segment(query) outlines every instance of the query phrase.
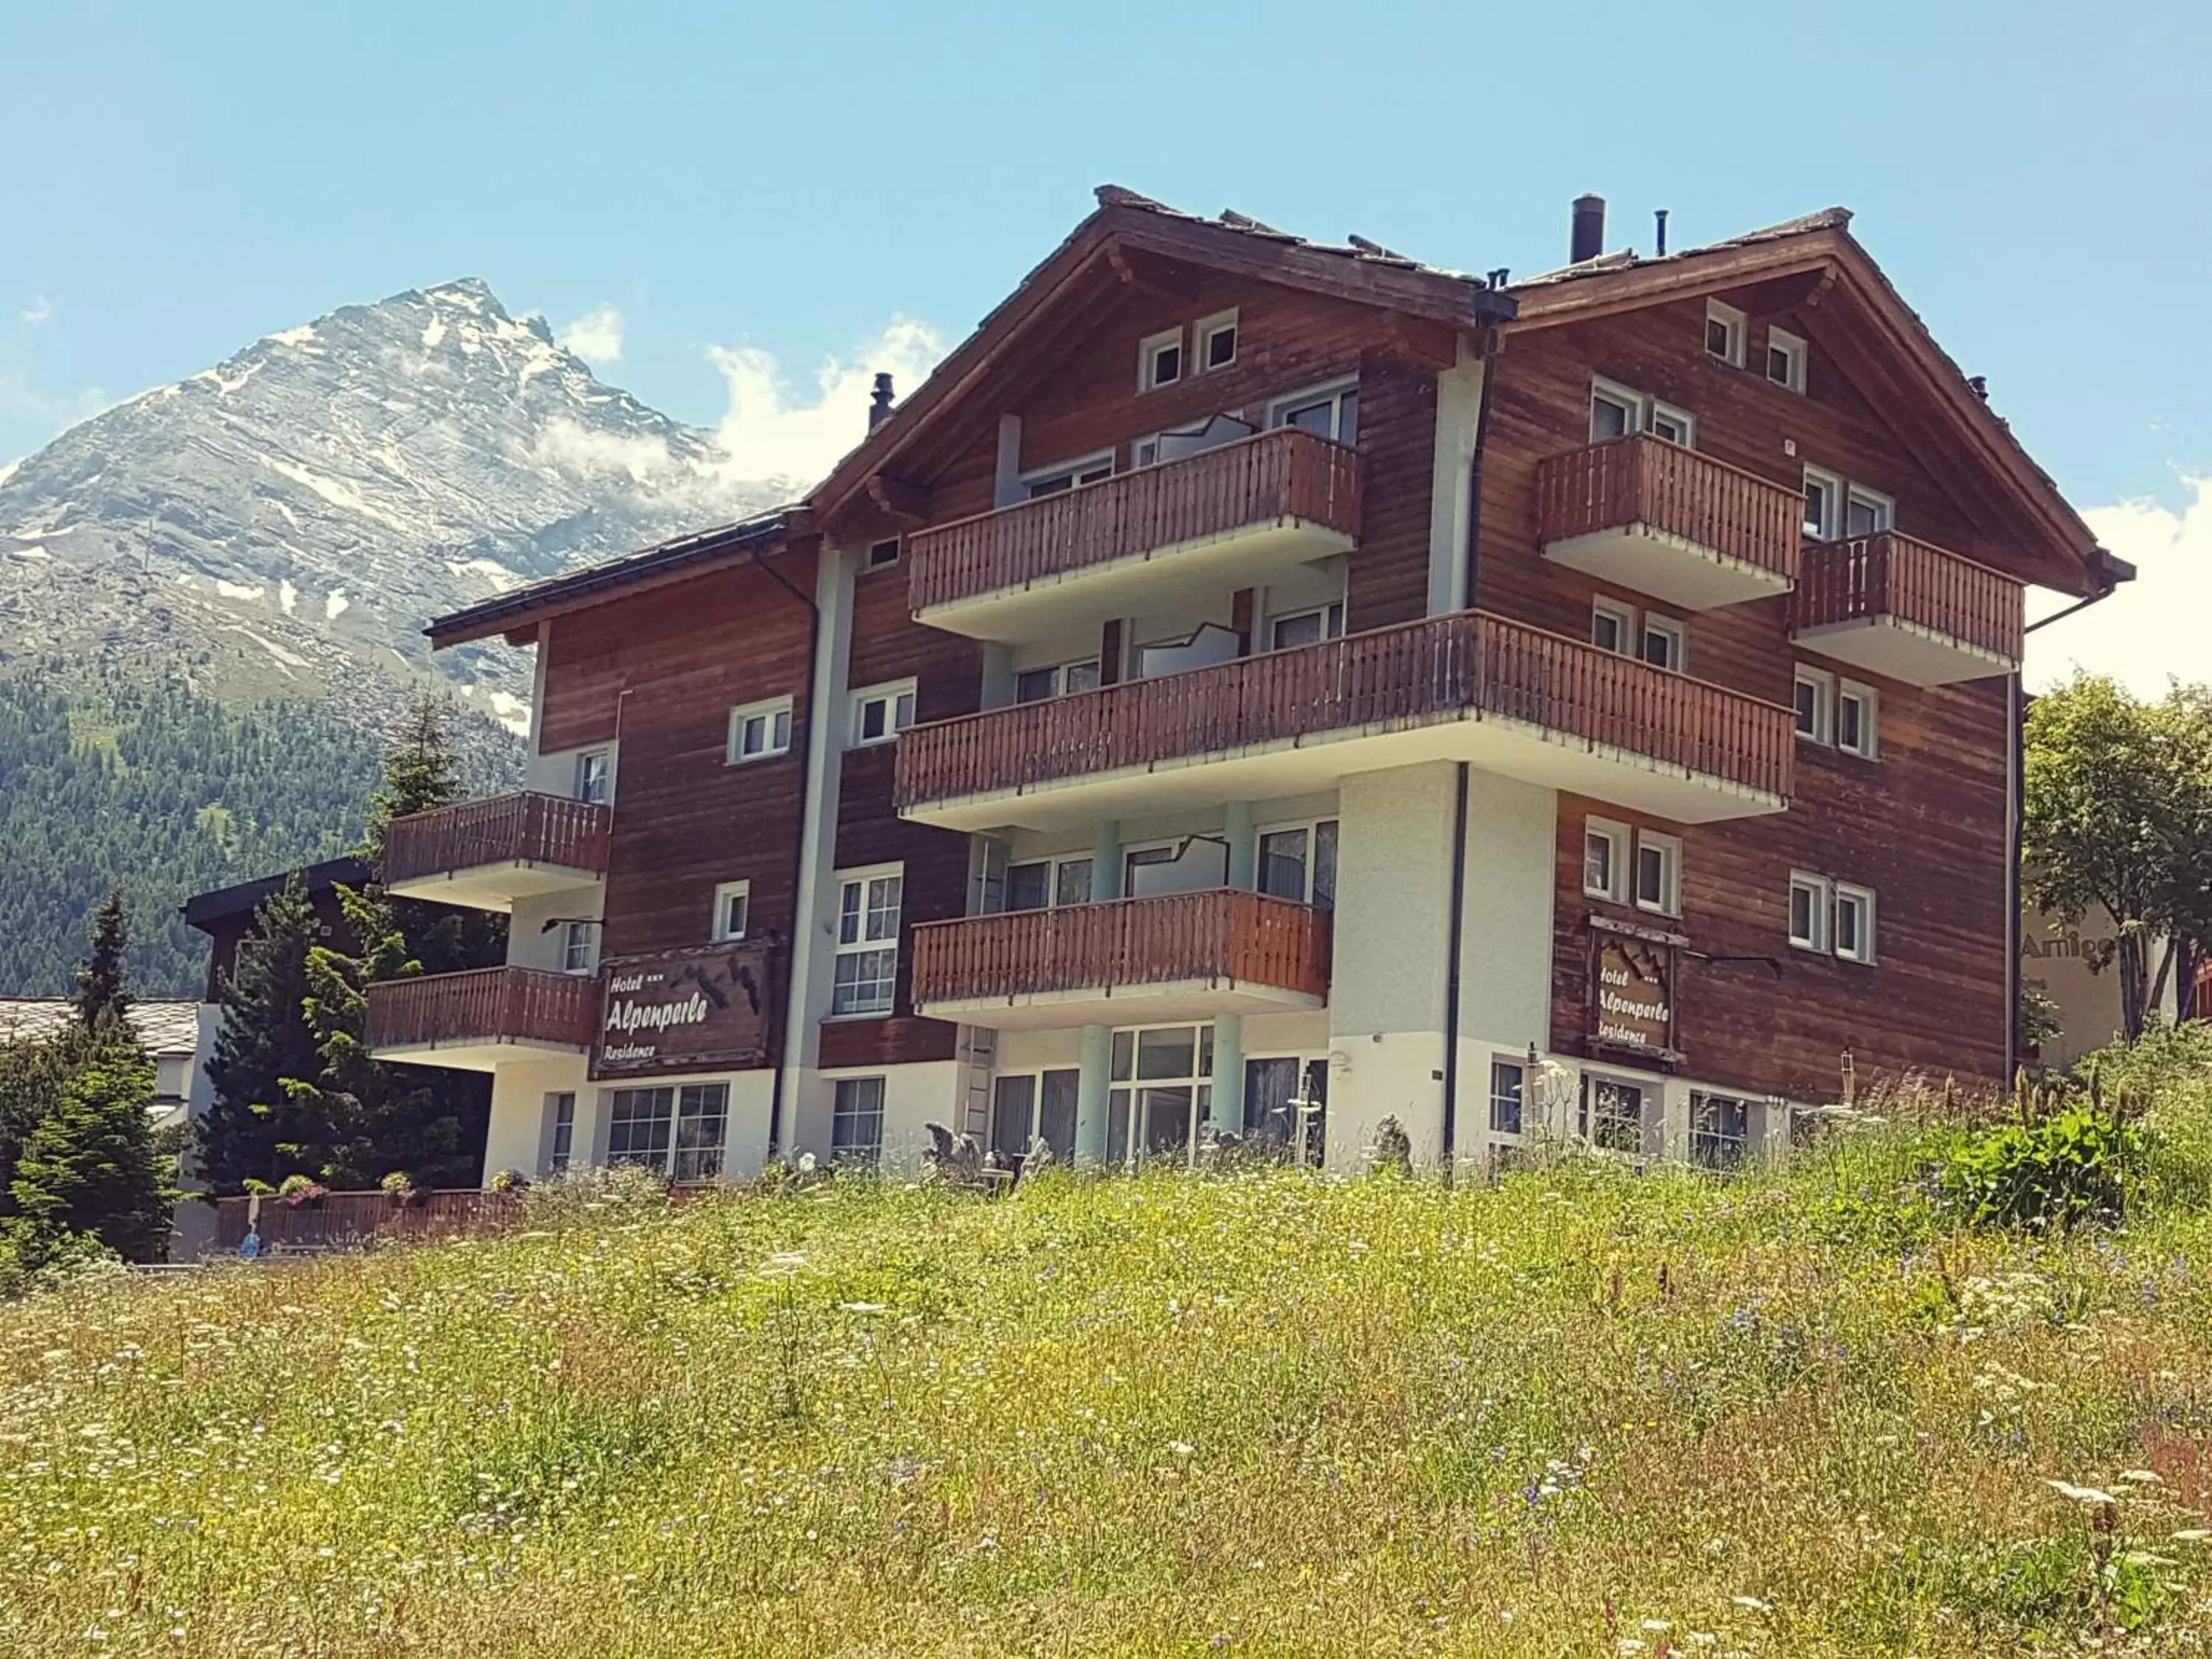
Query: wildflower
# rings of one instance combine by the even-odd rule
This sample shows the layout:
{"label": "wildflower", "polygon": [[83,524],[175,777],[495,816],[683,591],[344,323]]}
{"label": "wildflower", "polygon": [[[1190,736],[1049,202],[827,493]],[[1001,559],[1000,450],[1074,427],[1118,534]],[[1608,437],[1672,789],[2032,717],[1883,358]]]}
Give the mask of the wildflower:
{"label": "wildflower", "polygon": [[2176,1541],[2191,1542],[2202,1542],[2212,1540],[2212,1529],[2202,1528],[2187,1528],[2170,1534],[2171,1539]]}
{"label": "wildflower", "polygon": [[1188,1457],[1195,1452],[1195,1446],[1188,1443],[1177,1441],[1170,1443],[1170,1450],[1178,1457]]}
{"label": "wildflower", "polygon": [[850,1302],[840,1304],[841,1310],[860,1315],[873,1315],[889,1311],[887,1304],[870,1302]]}
{"label": "wildflower", "polygon": [[1735,1595],[1731,1599],[1734,1604],[1745,1609],[1762,1614],[1772,1612],[1771,1605],[1758,1597],[1747,1595]]}
{"label": "wildflower", "polygon": [[2139,1468],[2122,1471],[2118,1478],[2123,1481],[2148,1485],[2163,1484],[2161,1479],[2154,1471]]}
{"label": "wildflower", "polygon": [[2097,1488],[2078,1486],[2063,1480],[2047,1479],[2044,1482],[2069,1500],[2094,1505],[2114,1505],[2118,1501],[2112,1494]]}

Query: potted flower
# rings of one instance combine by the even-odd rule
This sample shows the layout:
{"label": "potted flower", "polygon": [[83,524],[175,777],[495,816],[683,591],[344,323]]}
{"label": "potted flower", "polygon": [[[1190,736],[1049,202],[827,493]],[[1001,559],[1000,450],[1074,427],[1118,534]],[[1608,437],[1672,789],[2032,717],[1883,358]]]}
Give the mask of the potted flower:
{"label": "potted flower", "polygon": [[288,1207],[297,1208],[318,1205],[327,1194],[328,1188],[307,1174],[296,1172],[285,1177],[277,1188],[277,1196]]}
{"label": "potted flower", "polygon": [[520,1170],[509,1167],[495,1172],[488,1183],[489,1190],[503,1194],[519,1194],[528,1188],[530,1182]]}
{"label": "potted flower", "polygon": [[396,1206],[410,1206],[421,1204],[427,1194],[409,1172],[396,1170],[387,1174],[381,1182],[381,1189]]}

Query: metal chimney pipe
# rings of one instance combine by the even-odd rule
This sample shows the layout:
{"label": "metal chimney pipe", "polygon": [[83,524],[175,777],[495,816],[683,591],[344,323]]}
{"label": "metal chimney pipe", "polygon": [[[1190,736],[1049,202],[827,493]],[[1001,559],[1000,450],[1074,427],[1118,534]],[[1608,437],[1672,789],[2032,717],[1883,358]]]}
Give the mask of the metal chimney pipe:
{"label": "metal chimney pipe", "polygon": [[1667,234],[1669,210],[1664,208],[1655,210],[1656,230],[1656,257],[1664,257],[1667,252]]}
{"label": "metal chimney pipe", "polygon": [[1596,257],[1604,250],[1606,204],[1603,198],[1595,195],[1585,194],[1576,198],[1572,204],[1570,263],[1579,264]]}
{"label": "metal chimney pipe", "polygon": [[871,432],[891,414],[894,399],[893,378],[889,372],[878,372],[874,377],[872,397],[868,416],[868,428]]}

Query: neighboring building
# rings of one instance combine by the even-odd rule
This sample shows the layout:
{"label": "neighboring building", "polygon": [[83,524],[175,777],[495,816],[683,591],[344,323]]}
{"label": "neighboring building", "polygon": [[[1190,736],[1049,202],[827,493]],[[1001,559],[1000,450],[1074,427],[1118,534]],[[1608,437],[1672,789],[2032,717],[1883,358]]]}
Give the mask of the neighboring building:
{"label": "neighboring building", "polygon": [[2089,598],[2125,577],[1832,212],[1671,258],[1601,254],[1602,204],[1578,202],[1573,266],[1519,285],[1437,271],[1365,241],[1323,248],[1233,215],[1206,222],[1109,188],[1091,216],[898,408],[799,507],[513,592],[434,623],[438,646],[496,637],[538,649],[530,792],[394,823],[386,873],[393,890],[513,912],[510,967],[374,988],[370,1040],[380,1055],[494,1073],[489,1170],[637,1161],[679,1178],[750,1172],[770,1150],[910,1160],[933,1120],[1016,1153],[1040,1133],[1061,1155],[1109,1163],[1187,1159],[1206,1127],[1278,1134],[1299,1116],[1332,1168],[1354,1168],[1382,1117],[1398,1119],[1422,1160],[1480,1160],[1546,1127],[1619,1148],[1725,1161],[1787,1138],[1790,1105],[1835,1099],[1849,1053],[1858,1081],[1921,1069],[1994,1082],[2010,1069],[2014,721],[2027,585]]}
{"label": "neighboring building", "polygon": [[370,878],[368,866],[357,858],[344,856],[194,896],[181,908],[186,924],[210,937],[211,945],[205,1000],[216,1003],[222,981],[235,970],[239,945],[252,930],[258,907],[283,889],[295,873],[301,878],[313,911],[327,928],[343,922],[338,887],[360,888]]}
{"label": "neighboring building", "polygon": [[[2101,910],[2094,910],[2074,927],[2048,915],[2029,912],[2024,916],[2020,944],[2021,978],[2025,983],[2040,986],[2055,1006],[2060,1027],[2057,1036],[2040,1044],[2032,1059],[2048,1066],[2065,1067],[2120,1036],[2124,1028],[2119,971],[2110,957],[2117,939],[2113,923]],[[2196,1012],[2197,997],[2174,984],[2160,1001],[2158,1013],[2170,1020]],[[2163,945],[2153,946],[2154,964]]]}

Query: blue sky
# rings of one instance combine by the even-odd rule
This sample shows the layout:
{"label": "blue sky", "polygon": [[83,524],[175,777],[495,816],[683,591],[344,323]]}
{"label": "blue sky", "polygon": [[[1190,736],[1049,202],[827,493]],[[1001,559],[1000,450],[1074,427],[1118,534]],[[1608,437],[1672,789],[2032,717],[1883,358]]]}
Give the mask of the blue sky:
{"label": "blue sky", "polygon": [[[1109,179],[1209,213],[1227,205],[1316,237],[1355,231],[1441,264],[1533,272],[1562,259],[1569,198],[1588,189],[1610,199],[1615,241],[1649,246],[1650,209],[1669,208],[1678,246],[1842,202],[1869,248],[2079,505],[2119,509],[2098,528],[2147,569],[2145,589],[2094,623],[2102,634],[2173,623],[2183,592],[2212,606],[2212,342],[2196,306],[2212,255],[2212,165],[2202,124],[2212,8],[2174,0],[2100,9],[2041,3],[1510,7],[1399,3],[890,5],[260,5],[200,3],[0,8],[9,119],[0,149],[0,465],[99,404],[209,366],[252,338],[343,304],[465,273],[487,277],[509,306],[583,329],[605,376],[681,418],[715,424],[741,392],[761,414],[774,359],[784,416],[816,400],[823,363],[866,368],[898,318],[957,339],[1089,209],[1091,186]],[[2176,672],[2212,674],[2179,631],[2151,654]],[[817,442],[787,423],[769,441]]]}

